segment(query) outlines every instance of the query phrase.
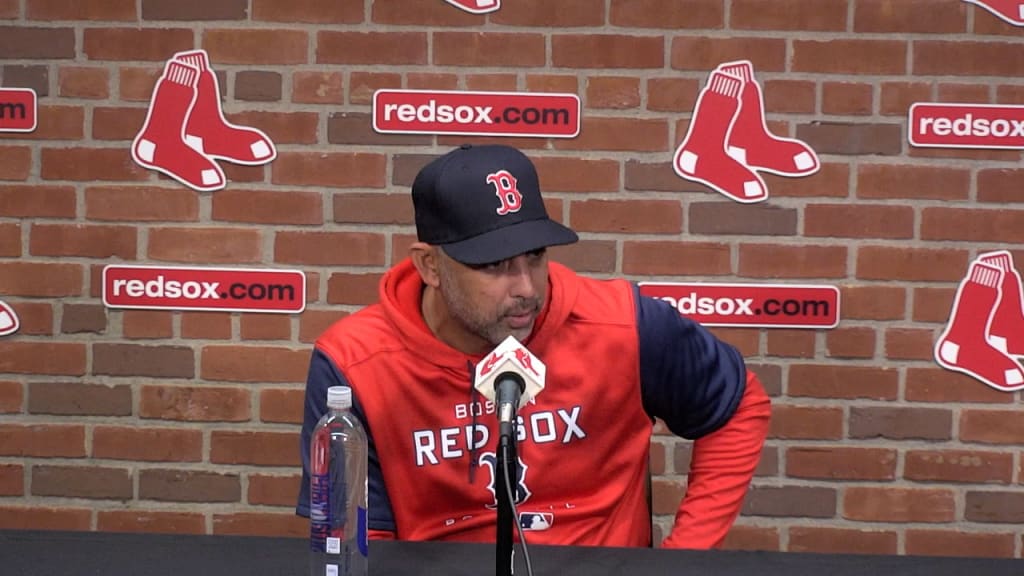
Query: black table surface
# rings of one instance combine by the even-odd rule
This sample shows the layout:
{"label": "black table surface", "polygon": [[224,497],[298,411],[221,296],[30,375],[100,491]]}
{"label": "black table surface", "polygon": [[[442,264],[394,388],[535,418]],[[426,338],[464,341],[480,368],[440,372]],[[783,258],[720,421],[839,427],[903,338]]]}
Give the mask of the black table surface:
{"label": "black table surface", "polygon": [[[303,576],[307,575],[307,541],[303,539],[239,536],[182,535],[0,530],[0,573],[4,576],[229,576]],[[534,576],[667,575],[774,576],[1024,576],[1024,561],[1011,559],[815,554],[799,553],[530,546]],[[411,575],[478,576],[495,574],[494,545],[482,544],[401,542],[370,542],[370,575],[406,576]],[[516,576],[528,574],[517,546]]]}

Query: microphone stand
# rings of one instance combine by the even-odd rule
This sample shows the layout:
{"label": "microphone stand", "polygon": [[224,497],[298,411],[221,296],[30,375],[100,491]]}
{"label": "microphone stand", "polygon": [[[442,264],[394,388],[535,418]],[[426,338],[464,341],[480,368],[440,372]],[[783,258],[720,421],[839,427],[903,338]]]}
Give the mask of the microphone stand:
{"label": "microphone stand", "polygon": [[[497,513],[496,540],[496,576],[511,576],[513,572],[513,529],[517,520],[513,514],[518,485],[516,442],[517,410],[525,388],[523,377],[514,372],[504,372],[499,374],[495,383],[495,391],[498,407],[498,426],[499,434],[495,466],[495,495],[498,506]],[[515,482],[511,487],[507,484]]]}
{"label": "microphone stand", "polygon": [[[515,432],[508,434],[502,434],[499,438],[498,448],[496,457],[495,484],[495,490],[498,504],[497,513],[496,564],[496,576],[513,576],[513,524],[516,520],[513,516],[512,502],[509,497],[509,491],[506,482],[506,470],[509,480],[515,483],[518,476],[516,472],[517,460]],[[511,488],[515,497],[518,486],[514,484]],[[516,421],[514,412],[512,422]]]}

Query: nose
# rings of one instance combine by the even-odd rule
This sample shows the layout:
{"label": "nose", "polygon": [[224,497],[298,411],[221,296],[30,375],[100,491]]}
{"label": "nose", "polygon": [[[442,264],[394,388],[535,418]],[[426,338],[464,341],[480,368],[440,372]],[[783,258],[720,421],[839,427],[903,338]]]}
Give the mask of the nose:
{"label": "nose", "polygon": [[508,264],[508,277],[510,285],[510,295],[517,298],[536,298],[537,292],[533,279],[532,270],[526,255],[520,255],[510,260]]}

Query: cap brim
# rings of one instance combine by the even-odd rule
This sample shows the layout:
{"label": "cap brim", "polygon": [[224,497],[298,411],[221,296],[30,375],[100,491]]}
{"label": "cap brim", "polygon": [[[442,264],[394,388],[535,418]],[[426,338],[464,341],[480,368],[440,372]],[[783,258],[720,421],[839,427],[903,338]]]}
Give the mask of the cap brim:
{"label": "cap brim", "polygon": [[578,236],[574,231],[550,219],[540,219],[527,221],[499,228],[465,240],[441,245],[445,252],[452,258],[464,264],[476,265],[492,263],[551,246],[571,244],[578,241]]}

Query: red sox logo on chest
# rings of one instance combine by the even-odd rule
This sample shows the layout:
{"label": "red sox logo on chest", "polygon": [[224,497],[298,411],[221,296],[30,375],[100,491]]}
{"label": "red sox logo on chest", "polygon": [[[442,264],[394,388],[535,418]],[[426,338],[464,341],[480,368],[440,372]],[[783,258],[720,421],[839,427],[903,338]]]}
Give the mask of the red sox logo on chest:
{"label": "red sox logo on chest", "polygon": [[[479,459],[479,463],[487,467],[490,473],[490,479],[487,489],[491,494],[492,498],[492,502],[485,507],[490,509],[496,509],[498,505],[498,500],[496,492],[496,483],[497,475],[501,473],[498,467],[497,456],[494,452],[484,452]],[[515,487],[515,503],[520,504],[529,499],[532,494],[526,482],[526,475],[528,467],[522,458],[517,458],[517,463],[515,467],[514,483]]]}
{"label": "red sox logo on chest", "polygon": [[501,170],[487,176],[487,182],[492,184],[496,187],[496,192],[501,204],[496,210],[498,215],[505,215],[511,213],[518,212],[522,206],[522,196],[517,187],[517,180],[511,173],[506,170]]}
{"label": "red sox logo on chest", "polygon": [[[456,404],[454,408],[455,421],[447,427],[412,429],[413,458],[417,467],[432,467],[444,464],[436,475],[428,476],[443,484],[457,480],[462,491],[465,480],[465,469],[452,466],[448,464],[461,459],[470,466],[479,465],[489,478],[486,487],[488,494],[486,508],[493,510],[497,505],[496,483],[498,471],[496,452],[490,444],[493,437],[492,428],[476,419],[483,416],[495,414],[496,406],[493,401]],[[516,442],[521,446],[529,445],[535,464],[540,457],[539,471],[551,467],[551,463],[569,455],[560,448],[589,437],[582,421],[583,406],[577,404],[569,407],[532,410],[518,414],[515,429]],[[516,503],[524,504],[534,496],[527,477],[532,463],[519,452],[514,474],[510,474],[509,485],[516,487]],[[525,510],[520,512],[519,520],[525,530],[543,530],[549,528],[555,517],[550,510],[533,511]],[[553,459],[543,455],[558,454]],[[537,366],[530,364],[529,369],[533,370]]]}

